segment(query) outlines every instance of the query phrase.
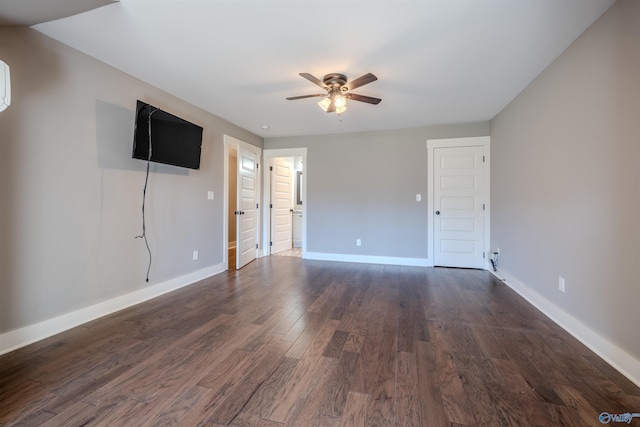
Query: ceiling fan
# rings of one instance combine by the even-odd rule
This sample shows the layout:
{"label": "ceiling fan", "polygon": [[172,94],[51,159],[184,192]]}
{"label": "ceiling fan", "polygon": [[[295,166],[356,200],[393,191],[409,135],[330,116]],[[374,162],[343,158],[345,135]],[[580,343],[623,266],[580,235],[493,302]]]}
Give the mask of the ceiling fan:
{"label": "ceiling fan", "polygon": [[316,97],[325,97],[319,103],[322,109],[328,113],[337,112],[335,113],[340,114],[346,110],[346,99],[364,102],[377,105],[382,99],[351,93],[352,90],[377,80],[377,77],[370,72],[352,81],[348,81],[345,75],[337,73],[331,73],[324,76],[322,81],[308,73],[300,73],[299,75],[320,87],[327,92],[308,95],[289,97],[285,99],[289,100],[293,100]]}

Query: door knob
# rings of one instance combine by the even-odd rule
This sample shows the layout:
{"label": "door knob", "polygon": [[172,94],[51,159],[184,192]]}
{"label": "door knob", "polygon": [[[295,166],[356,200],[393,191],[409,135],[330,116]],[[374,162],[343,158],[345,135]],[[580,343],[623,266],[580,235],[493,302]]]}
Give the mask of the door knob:
{"label": "door knob", "polygon": [[438,209],[435,213],[436,215],[440,215],[440,211]]}

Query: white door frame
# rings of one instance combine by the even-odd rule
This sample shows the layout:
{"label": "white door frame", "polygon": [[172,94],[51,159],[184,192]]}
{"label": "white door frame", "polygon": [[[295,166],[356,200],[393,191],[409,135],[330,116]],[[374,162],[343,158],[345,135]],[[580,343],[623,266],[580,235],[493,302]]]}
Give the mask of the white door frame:
{"label": "white door frame", "polygon": [[[235,146],[237,150],[241,146],[245,149],[256,153],[258,164],[260,164],[262,156],[262,149],[246,142],[226,134],[223,135],[224,149],[224,161],[223,200],[223,261],[226,271],[228,268],[228,232],[229,196],[228,192],[229,180],[229,146]],[[261,178],[259,168],[256,174],[256,200],[261,200]],[[256,244],[259,244],[260,228],[260,221],[256,220]],[[256,218],[260,218],[261,214],[262,204],[256,213]],[[256,248],[256,258],[260,257],[260,251]]]}
{"label": "white door frame", "polygon": [[[299,148],[275,149],[265,149],[263,152],[263,161],[266,166],[270,159],[282,157],[302,157],[303,165],[303,180],[301,191],[301,196],[303,205],[302,226],[302,257],[306,259],[307,249],[307,217],[308,213],[307,186],[308,169],[307,154],[307,147]],[[270,250],[269,243],[271,239],[269,223],[269,210],[266,208],[269,203],[269,196],[265,190],[263,194],[262,206],[266,207],[262,210],[263,220],[263,233],[262,252],[264,256],[270,255]],[[263,167],[263,181],[266,189],[269,186],[271,178],[269,172],[268,167]]]}
{"label": "white door frame", "polygon": [[490,244],[490,136],[484,136],[482,137],[452,138],[427,140],[428,160],[427,170],[428,178],[428,214],[427,218],[428,224],[428,255],[427,262],[429,266],[434,266],[435,261],[434,256],[434,186],[433,178],[434,168],[434,148],[457,147],[480,146],[484,147],[485,162],[484,173],[484,191],[486,208],[484,212],[484,221],[483,225],[484,229],[483,250],[485,254],[484,259],[484,269],[489,270]]}

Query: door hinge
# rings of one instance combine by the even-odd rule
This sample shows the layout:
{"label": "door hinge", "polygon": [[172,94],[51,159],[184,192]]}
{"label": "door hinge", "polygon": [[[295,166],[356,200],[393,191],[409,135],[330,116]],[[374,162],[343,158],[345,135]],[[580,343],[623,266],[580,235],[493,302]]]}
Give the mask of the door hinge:
{"label": "door hinge", "polygon": [[273,171],[273,167],[271,165],[269,168],[270,171]]}
{"label": "door hinge", "polygon": [[256,209],[259,209],[259,204],[256,204]]}
{"label": "door hinge", "polygon": [[256,249],[258,249],[259,248],[257,243],[256,245]]}
{"label": "door hinge", "polygon": [[273,244],[273,242],[269,242],[269,246],[272,246]]}
{"label": "door hinge", "polygon": [[273,205],[271,204],[269,206],[271,210],[273,207]]}
{"label": "door hinge", "polygon": [[484,203],[483,204],[483,211],[486,210],[486,207]]}
{"label": "door hinge", "polygon": [[483,253],[483,259],[487,258],[486,257],[486,253],[484,251]]}
{"label": "door hinge", "polygon": [[259,163],[256,164],[256,169],[259,169]]}
{"label": "door hinge", "polygon": [[485,160],[485,156],[483,154],[483,162],[487,161]]}

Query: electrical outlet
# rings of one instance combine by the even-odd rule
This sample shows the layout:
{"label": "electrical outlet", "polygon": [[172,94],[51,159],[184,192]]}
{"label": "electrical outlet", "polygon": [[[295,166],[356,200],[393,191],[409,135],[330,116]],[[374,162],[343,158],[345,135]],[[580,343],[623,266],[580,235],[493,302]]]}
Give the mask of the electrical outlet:
{"label": "electrical outlet", "polygon": [[194,251],[193,252],[193,261],[198,260],[199,256],[199,252],[196,250]]}
{"label": "electrical outlet", "polygon": [[561,292],[565,293],[565,279],[561,277],[559,277],[558,282],[558,287]]}
{"label": "electrical outlet", "polygon": [[356,239],[356,246],[361,246],[361,239]]}

